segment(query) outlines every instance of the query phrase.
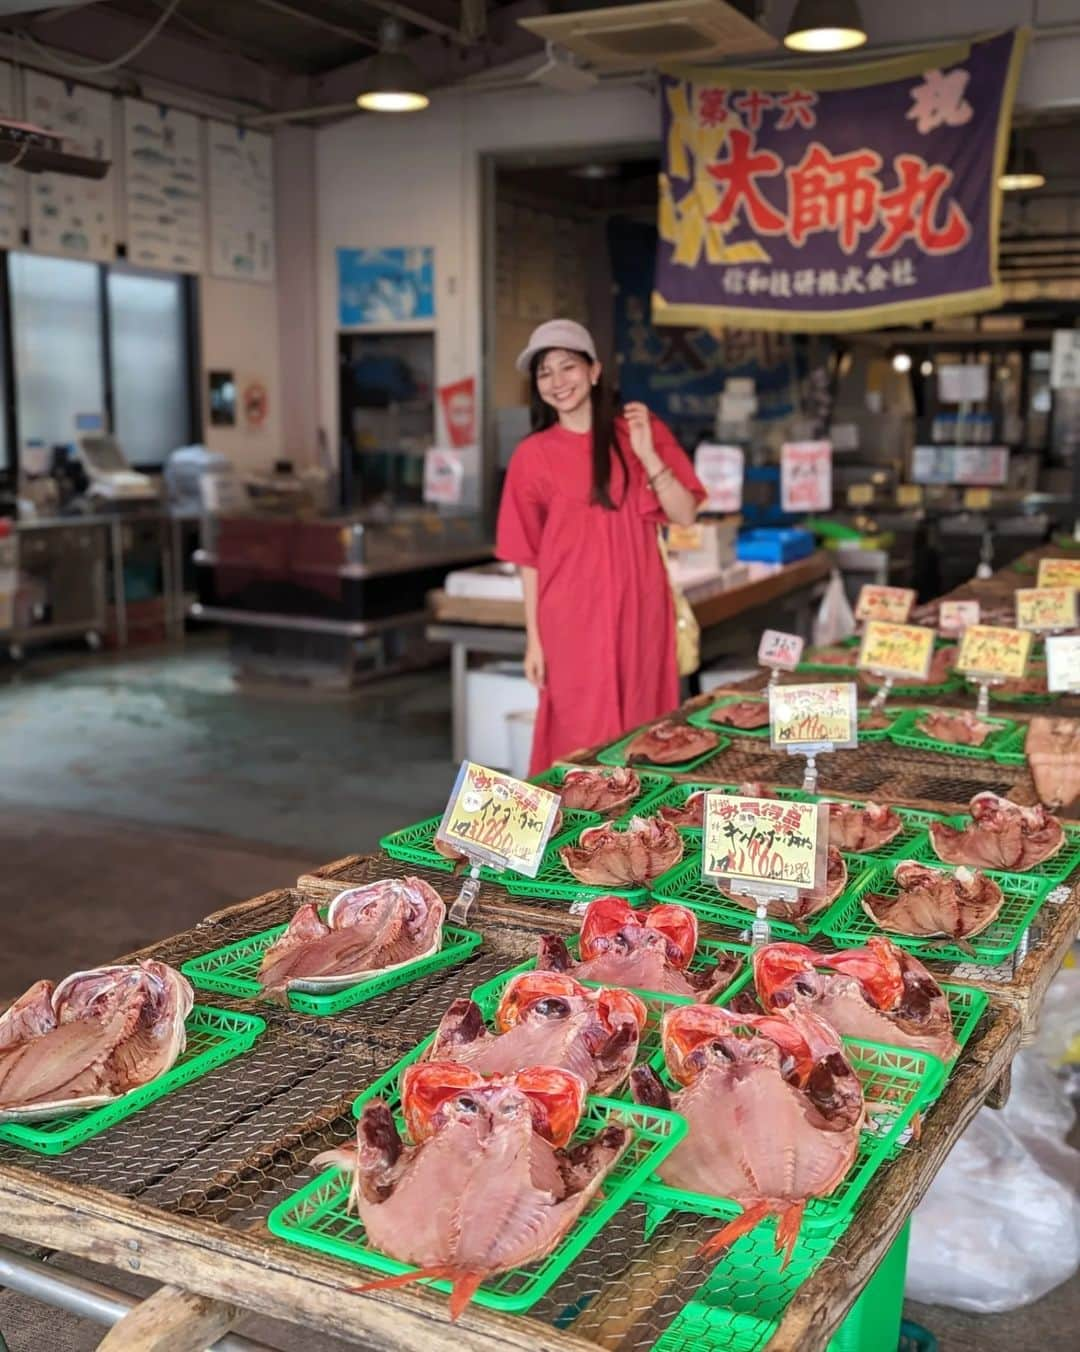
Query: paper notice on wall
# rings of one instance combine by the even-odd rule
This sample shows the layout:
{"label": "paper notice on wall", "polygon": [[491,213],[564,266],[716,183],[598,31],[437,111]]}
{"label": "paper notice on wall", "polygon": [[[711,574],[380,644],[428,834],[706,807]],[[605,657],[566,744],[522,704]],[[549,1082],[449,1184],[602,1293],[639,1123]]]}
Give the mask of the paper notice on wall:
{"label": "paper notice on wall", "polygon": [[473,445],[477,442],[476,429],[476,388],[475,377],[470,377],[439,387],[439,397],[448,440],[452,446],[459,448]]}
{"label": "paper notice on wall", "polygon": [[128,261],[136,265],[190,273],[200,272],[203,266],[205,205],[201,121],[193,114],[135,99],[124,99],[125,152],[126,233]]}
{"label": "paper notice on wall", "polygon": [[938,395],[942,403],[965,403],[986,401],[989,391],[989,368],[985,363],[941,364],[937,369]]}
{"label": "paper notice on wall", "polygon": [[423,502],[433,505],[456,506],[461,504],[465,469],[461,452],[455,449],[434,448],[427,451],[424,458]]}
{"label": "paper notice on wall", "polygon": [[[52,173],[31,174],[29,220],[32,248],[37,252],[80,257],[107,262],[115,260],[115,176],[112,170],[99,180]],[[113,161],[113,98],[110,93],[28,70],[24,72],[26,120],[63,138],[64,152],[101,161]]]}
{"label": "paper notice on wall", "polygon": [[736,513],[741,510],[742,504],[745,458],[743,450],[737,446],[721,445],[705,442],[697,447],[694,458],[695,472],[709,495],[700,510],[719,513]]}
{"label": "paper notice on wall", "polygon": [[832,506],[832,446],[828,440],[784,443],[781,449],[781,510],[794,513],[828,511]]}
{"label": "paper notice on wall", "polygon": [[210,252],[210,271],[214,276],[230,279],[273,283],[275,276],[273,141],[271,137],[239,126],[208,120]]}
{"label": "paper notice on wall", "polygon": [[1055,330],[1052,338],[1050,383],[1052,389],[1080,389],[1080,329],[1072,330]]}

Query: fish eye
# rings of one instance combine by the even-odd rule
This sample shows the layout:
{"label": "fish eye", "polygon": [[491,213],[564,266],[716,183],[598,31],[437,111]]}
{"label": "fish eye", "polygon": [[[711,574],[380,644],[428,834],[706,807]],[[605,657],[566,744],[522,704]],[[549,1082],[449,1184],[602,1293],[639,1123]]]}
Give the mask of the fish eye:
{"label": "fish eye", "polygon": [[460,1110],[464,1113],[470,1115],[477,1113],[479,1110],[479,1105],[476,1100],[466,1095],[458,1096],[457,1103]]}
{"label": "fish eye", "polygon": [[806,977],[797,977],[793,983],[795,989],[798,993],[809,996],[814,994],[815,992],[813,983]]}
{"label": "fish eye", "polygon": [[569,1017],[570,1007],[566,1001],[558,997],[546,997],[535,1004],[534,1008],[538,1014],[545,1018],[562,1019]]}
{"label": "fish eye", "polygon": [[718,1054],[725,1059],[730,1061],[734,1059],[730,1048],[721,1039],[714,1039],[710,1045],[710,1050]]}

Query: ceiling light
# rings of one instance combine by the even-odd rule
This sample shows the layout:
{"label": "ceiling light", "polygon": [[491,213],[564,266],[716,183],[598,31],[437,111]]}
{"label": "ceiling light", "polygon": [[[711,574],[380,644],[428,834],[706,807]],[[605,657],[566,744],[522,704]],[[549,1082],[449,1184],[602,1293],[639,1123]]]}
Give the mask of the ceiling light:
{"label": "ceiling light", "polygon": [[929,359],[924,359],[920,366],[920,372],[924,377],[928,377],[932,375],[934,370],[933,362]]}
{"label": "ceiling light", "polygon": [[426,81],[412,60],[400,50],[404,37],[404,27],[396,18],[385,18],[380,25],[380,50],[367,64],[364,75],[364,87],[355,102],[362,108],[369,111],[394,113],[418,111],[428,107],[429,99],[425,91]]}
{"label": "ceiling light", "polygon": [[1017,191],[1032,190],[1043,187],[1046,180],[1041,170],[1034,150],[1029,146],[1022,148],[1015,137],[1011,144],[1005,172],[999,177],[998,184],[1003,191]]}
{"label": "ceiling light", "polygon": [[865,44],[867,37],[857,0],[798,0],[784,39],[785,46],[798,51],[819,53],[848,50]]}
{"label": "ceiling light", "polygon": [[910,371],[912,364],[912,357],[906,352],[897,352],[892,358],[892,368],[898,373],[906,373]]}
{"label": "ceiling light", "polygon": [[589,180],[602,180],[617,177],[618,169],[616,165],[595,162],[591,162],[572,167],[568,172],[573,177]]}

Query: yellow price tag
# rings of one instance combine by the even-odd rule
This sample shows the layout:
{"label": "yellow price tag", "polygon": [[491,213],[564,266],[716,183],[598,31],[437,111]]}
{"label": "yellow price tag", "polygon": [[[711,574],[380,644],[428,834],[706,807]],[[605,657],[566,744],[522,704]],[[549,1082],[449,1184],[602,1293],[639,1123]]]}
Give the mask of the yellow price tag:
{"label": "yellow price tag", "polygon": [[1080,587],[1080,559],[1044,559],[1039,562],[1037,582],[1039,588],[1054,587]]}
{"label": "yellow price tag", "polygon": [[670,551],[694,552],[703,549],[704,537],[702,526],[698,524],[687,526],[673,525],[668,526],[667,537],[667,544]]}
{"label": "yellow price tag", "polygon": [[838,748],[851,747],[857,744],[857,688],[850,683],[820,683],[774,686],[769,689],[771,736],[772,748],[795,748],[828,743]]}
{"label": "yellow price tag", "polygon": [[991,489],[984,487],[970,487],[964,490],[963,504],[966,509],[974,511],[981,511],[989,509],[991,505]]}
{"label": "yellow price tag", "polygon": [[875,494],[874,485],[867,483],[859,483],[848,486],[846,497],[847,505],[856,507],[867,506],[873,503]]}
{"label": "yellow price tag", "polygon": [[536,877],[562,799],[557,793],[467,761],[461,766],[436,838],[495,868],[508,868],[529,877]]}
{"label": "yellow price tag", "polygon": [[1077,624],[1077,591],[1075,587],[1057,586],[1026,589],[1018,589],[1015,594],[1017,628],[1038,631],[1075,628]]}
{"label": "yellow price tag", "polygon": [[759,884],[775,884],[807,890],[824,883],[827,849],[827,821],[824,805],[711,793],[706,798],[705,830],[703,843],[702,876],[714,879],[732,878]]}
{"label": "yellow price tag", "polygon": [[923,501],[923,486],[916,484],[899,484],[896,489],[896,500],[899,506],[920,506]]}
{"label": "yellow price tag", "polygon": [[910,678],[920,682],[927,679],[934,649],[935,631],[924,626],[897,624],[873,620],[868,623],[861,643],[857,665],[859,669],[890,676]]}
{"label": "yellow price tag", "polygon": [[857,620],[882,620],[897,624],[903,624],[907,619],[916,600],[915,590],[904,588],[868,584],[861,587],[856,606],[855,615]]}
{"label": "yellow price tag", "polygon": [[1019,629],[982,625],[968,627],[962,636],[955,667],[970,676],[994,679],[1019,679],[1024,675],[1033,639],[1032,632]]}

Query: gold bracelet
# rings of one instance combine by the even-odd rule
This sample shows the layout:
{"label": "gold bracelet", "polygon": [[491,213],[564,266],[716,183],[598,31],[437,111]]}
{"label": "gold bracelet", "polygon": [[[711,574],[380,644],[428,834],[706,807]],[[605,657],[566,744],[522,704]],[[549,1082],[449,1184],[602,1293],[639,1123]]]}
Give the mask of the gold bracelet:
{"label": "gold bracelet", "polygon": [[648,479],[648,484],[651,488],[656,481],[663,477],[663,474],[672,473],[671,467],[665,464],[661,469]]}

